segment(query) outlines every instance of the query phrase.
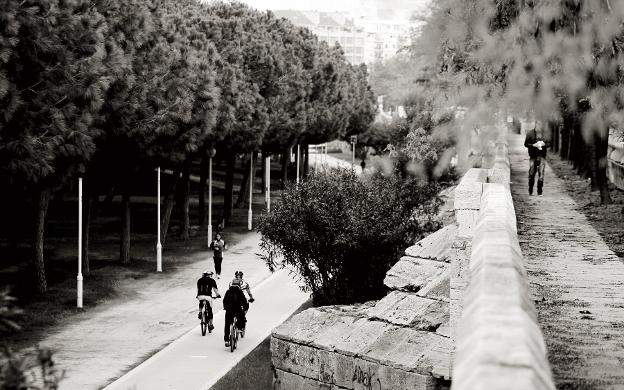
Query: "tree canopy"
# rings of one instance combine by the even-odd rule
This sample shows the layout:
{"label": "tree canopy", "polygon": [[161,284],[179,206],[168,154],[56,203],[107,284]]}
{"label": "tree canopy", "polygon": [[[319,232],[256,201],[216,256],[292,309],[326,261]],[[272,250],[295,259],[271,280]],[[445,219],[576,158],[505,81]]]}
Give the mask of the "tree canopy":
{"label": "tree canopy", "polygon": [[[309,32],[267,12],[260,12],[235,2],[109,0],[77,1],[5,0],[0,18],[0,184],[13,194],[25,194],[21,207],[35,206],[33,247],[38,289],[43,292],[47,289],[43,254],[45,221],[50,195],[71,189],[79,175],[93,179],[90,190],[110,192],[111,187],[124,196],[124,239],[129,247],[130,184],[135,176],[159,166],[178,172],[205,153],[208,148],[215,147],[224,155],[263,150],[277,152],[298,143],[323,142],[365,130],[373,114],[365,70],[349,65],[340,49],[327,47]],[[128,251],[121,251],[122,259],[129,260]]]}

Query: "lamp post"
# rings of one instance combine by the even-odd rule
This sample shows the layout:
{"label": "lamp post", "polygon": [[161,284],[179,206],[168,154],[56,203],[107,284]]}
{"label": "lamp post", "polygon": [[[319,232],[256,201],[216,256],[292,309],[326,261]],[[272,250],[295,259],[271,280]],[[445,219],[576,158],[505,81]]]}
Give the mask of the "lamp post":
{"label": "lamp post", "polygon": [[296,165],[297,172],[296,173],[296,183],[299,184],[300,178],[300,146],[301,145],[297,144],[297,148]]}
{"label": "lamp post", "polygon": [[253,168],[254,152],[251,152],[250,161],[250,166],[249,187],[249,200],[248,221],[248,230],[252,231],[252,217],[253,209],[252,211],[253,191],[253,180],[254,182]]}
{"label": "lamp post", "polygon": [[355,149],[357,141],[357,136],[354,135],[350,137],[351,145],[352,143],[352,169],[355,169],[354,160],[355,162]]}
{"label": "lamp post", "polygon": [[266,165],[265,172],[265,200],[267,212],[270,212],[270,187],[271,173],[271,169],[270,156],[266,156],[265,167]]}
{"label": "lamp post", "polygon": [[77,286],[77,307],[82,309],[83,305],[83,286],[82,263],[82,179],[80,176],[78,184],[78,263]]}
{"label": "lamp post", "polygon": [[211,243],[213,238],[212,219],[212,162],[213,158],[216,154],[216,150],[212,147],[209,152],[209,187],[208,192],[209,190],[208,209],[208,225],[207,240],[208,246],[209,248]]}
{"label": "lamp post", "polygon": [[162,272],[162,254],[161,231],[161,193],[160,189],[161,185],[161,170],[159,166],[157,169],[157,244],[156,248],[157,254],[157,272]]}

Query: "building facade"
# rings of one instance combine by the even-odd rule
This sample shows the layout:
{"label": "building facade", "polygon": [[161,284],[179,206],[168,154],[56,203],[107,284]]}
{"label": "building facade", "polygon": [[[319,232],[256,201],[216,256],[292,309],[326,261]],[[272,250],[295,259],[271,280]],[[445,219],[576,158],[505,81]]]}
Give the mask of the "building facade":
{"label": "building facade", "polygon": [[365,1],[362,7],[352,13],[344,12],[330,12],[283,10],[274,11],[276,16],[286,18],[296,25],[308,28],[322,40],[330,45],[339,44],[344,51],[347,59],[352,64],[371,63],[383,61],[393,56],[410,43],[411,35],[414,25],[406,15],[398,15],[392,10],[382,10]]}

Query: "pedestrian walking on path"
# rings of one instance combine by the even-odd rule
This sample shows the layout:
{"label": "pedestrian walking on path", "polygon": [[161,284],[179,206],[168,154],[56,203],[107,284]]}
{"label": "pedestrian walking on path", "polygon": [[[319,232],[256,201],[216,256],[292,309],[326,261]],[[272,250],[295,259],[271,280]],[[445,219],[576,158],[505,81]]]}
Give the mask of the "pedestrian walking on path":
{"label": "pedestrian walking on path", "polygon": [[221,272],[223,257],[223,252],[228,248],[220,233],[216,233],[215,240],[211,242],[210,247],[213,251],[213,256],[215,271],[219,280]]}
{"label": "pedestrian walking on path", "polygon": [[538,195],[542,195],[543,189],[545,167],[546,151],[549,145],[544,136],[543,125],[541,121],[536,121],[532,130],[527,130],[524,145],[528,150],[530,159],[529,168],[529,194],[532,196],[536,173],[538,174],[537,191]]}

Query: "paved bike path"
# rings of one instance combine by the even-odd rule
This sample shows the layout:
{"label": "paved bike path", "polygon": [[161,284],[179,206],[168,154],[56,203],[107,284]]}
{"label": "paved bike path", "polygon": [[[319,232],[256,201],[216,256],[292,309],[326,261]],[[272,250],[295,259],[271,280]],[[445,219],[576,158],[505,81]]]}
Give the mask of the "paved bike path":
{"label": "paved bike path", "polygon": [[287,271],[282,270],[277,272],[259,285],[251,288],[256,301],[251,304],[247,317],[248,321],[245,338],[239,339],[238,347],[233,353],[225,347],[223,339],[224,313],[220,299],[215,300],[215,315],[214,320],[215,328],[211,334],[201,335],[199,324],[189,332],[107,387],[106,390],[127,390],[196,389],[201,390],[208,389],[267,337],[272,329],[283,322],[309,298],[308,294],[302,293]]}

